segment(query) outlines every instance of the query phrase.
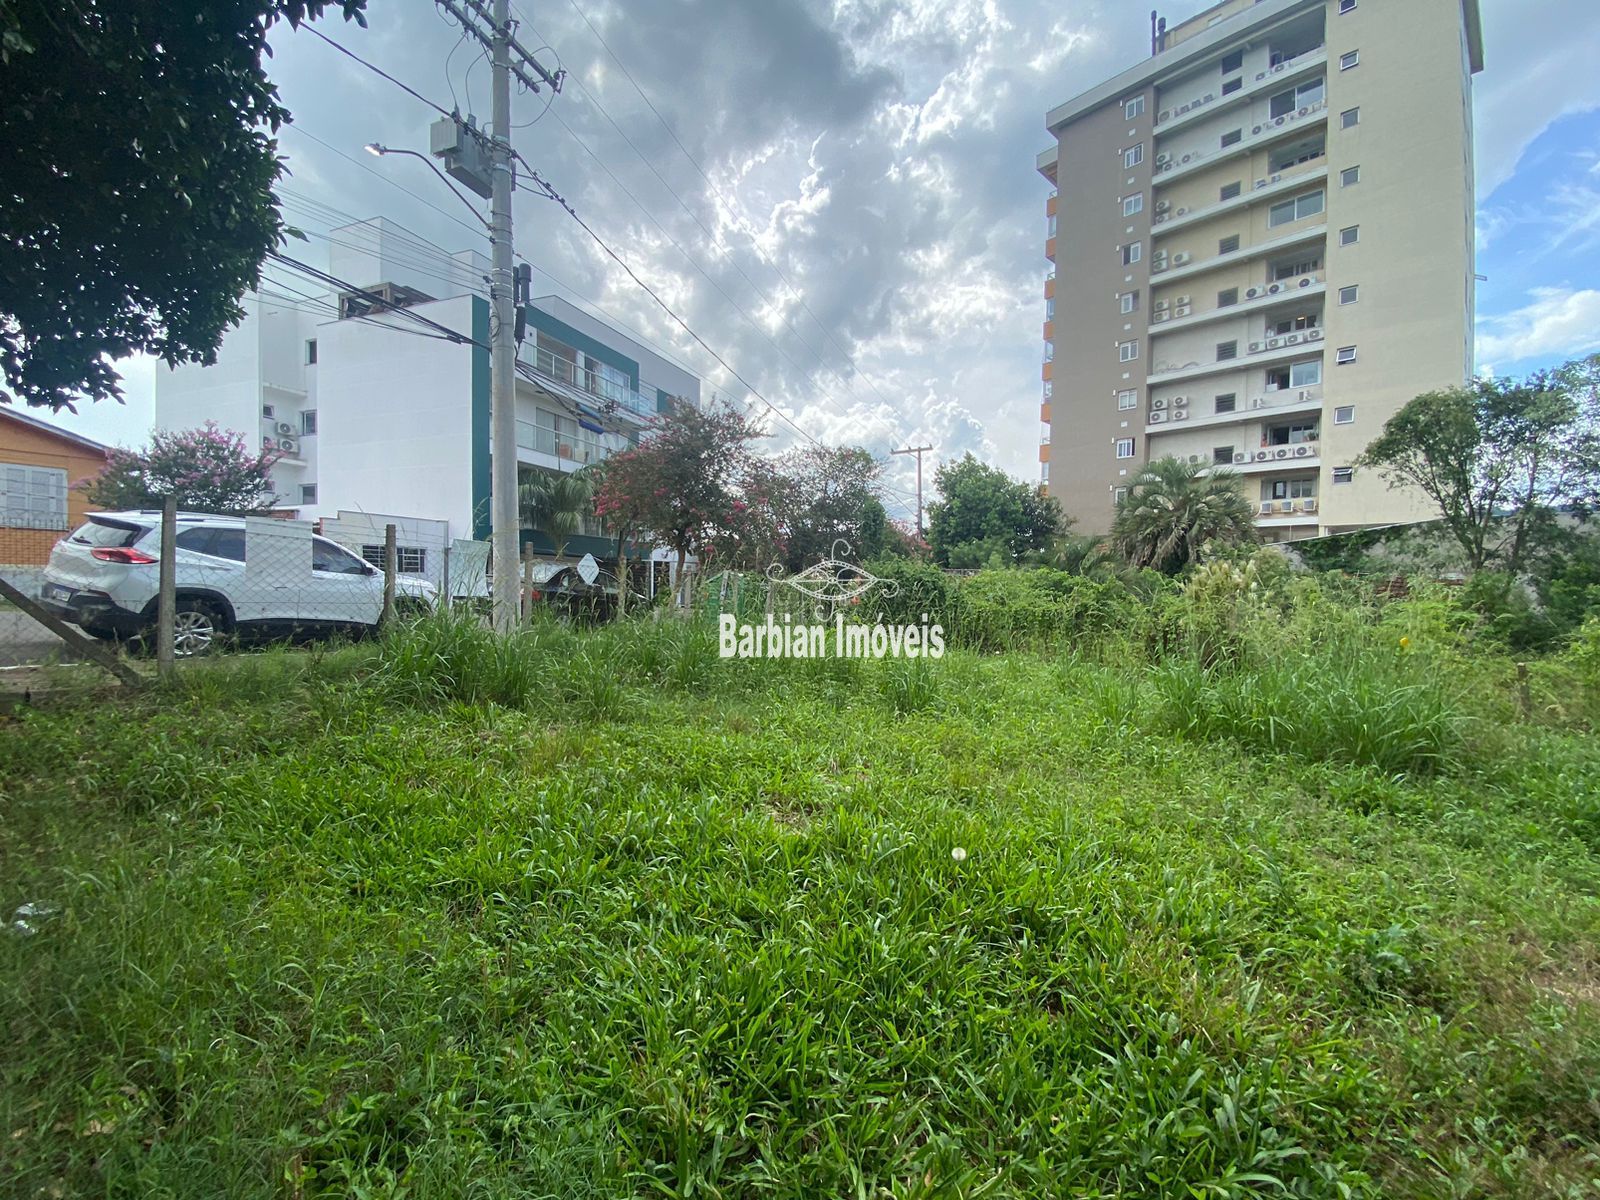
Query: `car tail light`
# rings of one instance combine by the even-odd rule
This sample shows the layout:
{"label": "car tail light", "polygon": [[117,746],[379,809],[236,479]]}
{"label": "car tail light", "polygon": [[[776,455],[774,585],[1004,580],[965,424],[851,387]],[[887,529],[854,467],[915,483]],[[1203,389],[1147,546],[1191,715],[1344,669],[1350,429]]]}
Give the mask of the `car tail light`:
{"label": "car tail light", "polygon": [[123,547],[100,547],[91,550],[91,556],[98,560],[129,565],[143,565],[157,563],[157,559],[135,548]]}

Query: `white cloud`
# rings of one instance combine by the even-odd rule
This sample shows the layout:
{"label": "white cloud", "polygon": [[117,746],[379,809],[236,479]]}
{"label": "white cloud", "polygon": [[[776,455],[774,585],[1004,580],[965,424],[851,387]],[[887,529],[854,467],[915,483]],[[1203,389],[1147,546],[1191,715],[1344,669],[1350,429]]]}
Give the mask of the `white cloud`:
{"label": "white cloud", "polygon": [[1534,359],[1569,359],[1600,350],[1600,289],[1539,288],[1531,292],[1532,302],[1522,308],[1497,316],[1480,318],[1476,353],[1481,361],[1521,362]]}

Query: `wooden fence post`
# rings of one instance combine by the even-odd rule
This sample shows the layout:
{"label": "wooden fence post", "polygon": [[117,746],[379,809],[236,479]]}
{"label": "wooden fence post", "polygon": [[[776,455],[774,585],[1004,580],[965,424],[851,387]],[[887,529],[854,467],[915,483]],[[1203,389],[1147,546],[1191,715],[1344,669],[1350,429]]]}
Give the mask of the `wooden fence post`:
{"label": "wooden fence post", "polygon": [[163,504],[159,546],[158,607],[157,613],[156,648],[158,674],[163,678],[170,678],[175,669],[175,628],[176,610],[175,567],[177,505],[176,496],[167,496]]}

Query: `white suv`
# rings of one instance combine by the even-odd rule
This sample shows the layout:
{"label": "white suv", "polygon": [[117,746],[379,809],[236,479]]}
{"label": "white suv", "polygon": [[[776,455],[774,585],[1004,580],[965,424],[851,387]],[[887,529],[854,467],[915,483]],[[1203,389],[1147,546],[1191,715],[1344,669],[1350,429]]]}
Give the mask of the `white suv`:
{"label": "white suv", "polygon": [[[262,525],[247,539],[244,518],[180,512],[176,537],[176,653],[186,656],[205,654],[224,636],[287,636],[303,632],[360,631],[375,628],[382,616],[383,573],[333,541],[313,535],[307,552],[303,530],[285,526],[281,535]],[[97,638],[153,638],[159,583],[160,511],[92,513],[85,524],[55,545],[44,573],[41,604]],[[417,609],[433,605],[437,590],[424,578],[401,575],[396,580],[397,607]]]}

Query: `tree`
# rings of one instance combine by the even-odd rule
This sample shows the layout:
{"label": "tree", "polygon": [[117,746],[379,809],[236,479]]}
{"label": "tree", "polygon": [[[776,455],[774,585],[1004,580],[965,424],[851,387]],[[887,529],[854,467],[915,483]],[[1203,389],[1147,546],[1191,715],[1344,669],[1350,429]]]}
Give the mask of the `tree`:
{"label": "tree", "polygon": [[[269,30],[281,18],[294,26],[322,15],[328,0],[237,0],[231,3],[171,3],[164,0],[0,0],[0,67],[5,71],[5,103],[0,105],[0,145],[5,146],[5,186],[0,188],[0,373],[27,404],[61,407],[81,394],[93,400],[121,397],[113,360],[143,351],[166,362],[214,362],[221,335],[244,316],[240,298],[258,282],[260,264],[286,232],[271,187],[284,170],[272,134],[290,117],[261,67]],[[331,0],[346,16],[364,25],[364,0]]]}
{"label": "tree", "polygon": [[108,510],[159,508],[168,496],[176,497],[180,509],[229,515],[260,514],[273,508],[276,498],[269,473],[280,455],[273,451],[249,452],[240,433],[220,430],[214,421],[201,428],[184,431],[155,432],[146,451],[117,448],[108,452],[105,470],[88,482],[85,495],[89,503]]}
{"label": "tree", "polygon": [[781,559],[787,569],[794,572],[832,555],[836,543],[844,542],[855,555],[863,559],[881,551],[885,534],[886,515],[877,494],[880,465],[865,448],[812,446],[783,455],[775,461],[775,485],[771,488]]}
{"label": "tree", "polygon": [[1092,535],[1068,533],[1059,537],[1050,545],[1044,557],[1046,565],[1073,575],[1100,580],[1113,576],[1121,564],[1104,539]]}
{"label": "tree", "polygon": [[659,418],[656,426],[634,447],[610,457],[596,504],[597,514],[615,525],[637,530],[676,552],[679,580],[684,580],[684,563],[689,554],[700,556],[751,507],[740,491],[753,459],[749,444],[762,435],[741,411],[728,407],[698,408],[684,405]]}
{"label": "tree", "polygon": [[564,557],[567,542],[581,527],[584,520],[595,514],[594,481],[586,468],[575,472],[554,472],[537,470],[525,477],[519,488],[519,506],[521,522],[524,526],[545,533],[551,540],[556,559]]}
{"label": "tree", "polygon": [[1118,506],[1109,541],[1112,547],[1133,567],[1149,567],[1173,576],[1200,560],[1208,543],[1232,546],[1252,543],[1256,537],[1251,506],[1240,491],[1235,473],[1214,467],[1201,477],[1201,467],[1168,457],[1151,462],[1134,478],[1124,499]]}
{"label": "tree", "polygon": [[1558,508],[1584,515],[1600,500],[1600,354],[1553,370],[1539,371],[1522,380],[1476,378],[1466,386],[1421,394],[1392,416],[1356,464],[1379,470],[1390,487],[1415,487],[1437,506],[1446,528],[1462,548],[1473,571],[1493,563],[1516,575],[1528,568],[1530,555],[1552,530]]}
{"label": "tree", "polygon": [[[928,539],[935,561],[950,566],[952,551],[968,543],[986,543],[980,554],[986,561],[995,551],[1011,563],[1042,549],[1070,524],[1055,500],[1044,495],[1036,486],[1017,481],[999,469],[982,464],[969,453],[954,463],[942,463],[935,473],[934,484],[941,497],[928,507]],[[970,549],[957,556],[964,560],[981,551]]]}

